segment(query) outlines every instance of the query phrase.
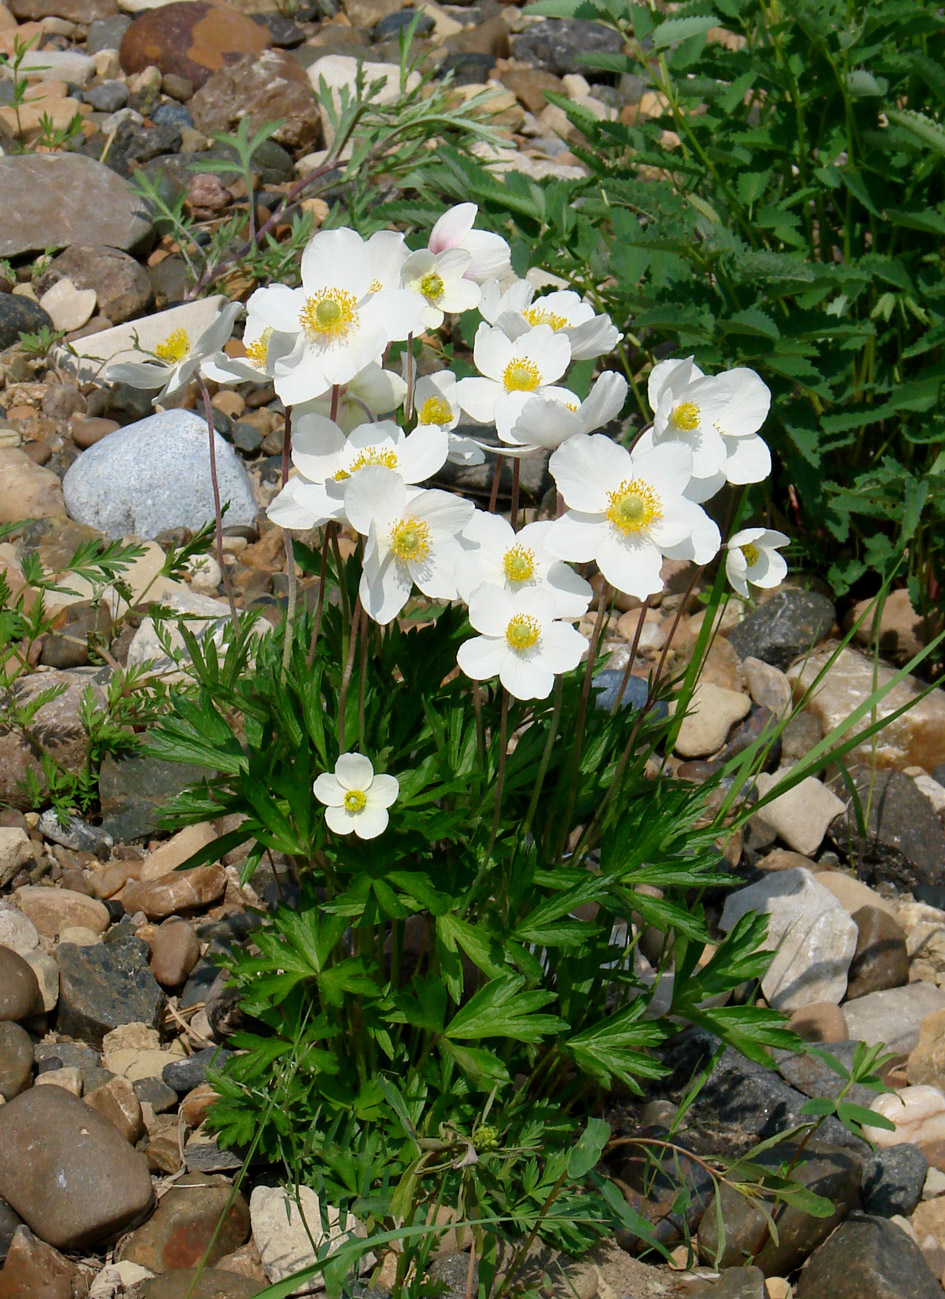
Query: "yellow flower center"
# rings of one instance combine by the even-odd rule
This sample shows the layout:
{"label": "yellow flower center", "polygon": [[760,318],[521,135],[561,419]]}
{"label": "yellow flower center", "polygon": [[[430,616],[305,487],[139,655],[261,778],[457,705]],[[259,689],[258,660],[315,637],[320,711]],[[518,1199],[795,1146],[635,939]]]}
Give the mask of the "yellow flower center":
{"label": "yellow flower center", "polygon": [[607,519],[624,535],[638,534],[662,517],[662,503],[659,497],[650,486],[641,480],[625,480],[616,491],[608,493],[609,506],[606,512]]}
{"label": "yellow flower center", "polygon": [[165,339],[156,345],[154,350],[156,355],[168,363],[177,364],[184,360],[191,348],[187,331],[181,328],[173,332]]}
{"label": "yellow flower center", "polygon": [[367,800],[365,792],[360,790],[350,790],[345,793],[344,802],[345,809],[350,813],[357,813],[362,811],[366,805]]}
{"label": "yellow flower center", "polygon": [[325,344],[344,338],[351,328],[358,325],[357,301],[353,295],[340,289],[327,288],[306,299],[305,305],[300,313],[300,321],[302,328],[312,341]]}
{"label": "yellow flower center", "polygon": [[273,332],[272,327],[267,327],[257,339],[248,344],[244,344],[247,359],[255,366],[261,369],[265,367],[269,341]]}
{"label": "yellow flower center", "polygon": [[540,627],[536,619],[529,615],[517,614],[510,619],[506,631],[506,640],[511,649],[521,652],[532,648],[540,638]]}
{"label": "yellow flower center", "polygon": [[680,431],[690,432],[697,428],[700,421],[700,407],[692,402],[682,402],[671,411],[670,418],[670,424]]}
{"label": "yellow flower center", "polygon": [[443,295],[444,291],[444,284],[442,279],[434,270],[424,275],[419,284],[420,293],[429,300],[435,302],[439,300]]}
{"label": "yellow flower center", "polygon": [[392,529],[390,543],[392,551],[398,560],[404,563],[420,562],[427,558],[431,551],[430,529],[426,522],[413,518],[407,518],[397,523]]}
{"label": "yellow flower center", "polygon": [[422,405],[419,411],[419,423],[424,424],[444,426],[452,422],[453,416],[449,403],[442,396],[435,396],[427,399]]}
{"label": "yellow flower center", "polygon": [[757,547],[753,543],[749,543],[740,547],[742,553],[749,568],[757,564],[760,558],[760,553]]}
{"label": "yellow flower center", "polygon": [[565,327],[568,323],[566,317],[549,311],[543,310],[538,303],[528,308],[522,313],[525,319],[534,327],[543,324],[549,325],[553,330],[557,331]]}
{"label": "yellow flower center", "polygon": [[383,287],[382,282],[378,279],[374,279],[369,286],[369,292],[372,293],[380,292]]}
{"label": "yellow flower center", "polygon": [[541,380],[539,369],[535,362],[529,358],[517,358],[509,362],[504,373],[504,384],[507,391],[520,391],[533,392],[539,387]]}
{"label": "yellow flower center", "polygon": [[363,468],[370,466],[380,466],[395,470],[399,467],[396,452],[389,447],[373,446],[362,450],[350,465],[347,472],[341,470],[335,477],[337,481],[346,478]]}
{"label": "yellow flower center", "polygon": [[521,545],[515,545],[506,552],[503,561],[503,569],[507,579],[513,582],[524,582],[530,580],[535,574],[535,557],[533,551]]}

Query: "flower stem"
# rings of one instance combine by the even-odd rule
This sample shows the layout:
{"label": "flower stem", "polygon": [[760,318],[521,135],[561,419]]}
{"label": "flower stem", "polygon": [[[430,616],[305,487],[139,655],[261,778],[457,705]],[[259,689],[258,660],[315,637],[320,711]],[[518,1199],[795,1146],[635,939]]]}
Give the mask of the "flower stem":
{"label": "flower stem", "polygon": [[324,610],[327,579],[327,567],[328,553],[330,546],[330,530],[336,527],[336,523],[330,522],[325,529],[322,536],[322,546],[319,579],[319,587],[317,607],[310,643],[306,659],[306,668],[311,670],[314,660],[317,641]]}
{"label": "flower stem", "polygon": [[353,671],[355,654],[358,642],[359,625],[362,619],[362,607],[359,595],[355,602],[349,634],[348,650],[340,687],[338,710],[338,741],[341,752],[345,752],[346,734],[345,714],[348,688]]}
{"label": "flower stem", "polygon": [[222,578],[230,609],[234,630],[238,630],[239,622],[233,589],[225,561],[223,546],[222,511],[216,463],[215,434],[210,396],[205,382],[200,378],[199,385],[208,426],[210,472],[214,503],[215,517],[215,537],[218,563],[220,567]]}
{"label": "flower stem", "polygon": [[638,649],[643,627],[646,619],[646,615],[649,610],[651,597],[647,596],[640,610],[640,616],[634,634],[633,640],[630,647],[628,660],[624,672],[614,703],[611,708],[610,715],[615,716],[621,705]]}
{"label": "flower stem", "polygon": [[510,523],[513,531],[517,526],[519,499],[520,473],[521,464],[520,459],[516,457],[512,463],[512,479],[511,494]]}
{"label": "flower stem", "polygon": [[555,680],[553,708],[551,720],[535,784],[524,822],[522,833],[523,839],[527,840],[538,804],[560,723],[563,693],[562,677],[558,675]]}
{"label": "flower stem", "polygon": [[498,495],[501,472],[503,464],[504,457],[500,455],[497,457],[490,498],[489,507],[489,513],[495,513]]}
{"label": "flower stem", "polygon": [[[288,583],[287,594],[287,607],[282,659],[282,674],[284,679],[287,673],[291,655],[296,610],[297,588],[294,553],[290,528],[283,528],[283,536],[286,555],[286,570]],[[291,445],[291,406],[285,409],[281,477],[281,487],[285,487],[288,482]]]}
{"label": "flower stem", "polygon": [[501,812],[506,763],[508,714],[509,704],[509,693],[503,686],[500,725],[499,748],[499,758],[496,785],[493,818],[489,844],[486,856],[486,861],[490,858],[497,838]]}

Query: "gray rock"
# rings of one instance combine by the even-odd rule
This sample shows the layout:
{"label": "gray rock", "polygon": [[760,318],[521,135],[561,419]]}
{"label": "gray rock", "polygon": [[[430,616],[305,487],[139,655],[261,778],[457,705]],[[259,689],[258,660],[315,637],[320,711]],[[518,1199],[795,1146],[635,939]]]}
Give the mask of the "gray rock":
{"label": "gray rock", "polygon": [[883,1043],[896,1054],[908,1055],[919,1042],[921,1021],[924,1017],[945,1007],[945,991],[931,984],[922,982],[874,992],[845,1003],[843,1009],[851,1041],[858,1039],[871,1045]]}
{"label": "gray rock", "polygon": [[[118,430],[85,451],[69,469],[63,482],[63,493],[70,516],[115,538],[131,534],[152,539],[169,528],[186,527],[195,531],[215,518],[210,473],[207,425],[199,416],[186,410],[170,409]],[[250,526],[255,522],[257,507],[249,478],[233,448],[214,433],[220,498],[230,504],[225,516],[227,526]]]}
{"label": "gray rock", "polygon": [[124,81],[108,80],[92,86],[84,92],[84,100],[98,111],[112,113],[125,106],[128,102],[129,94],[127,85]]}
{"label": "gray rock", "polygon": [[0,1096],[5,1101],[9,1101],[28,1088],[32,1071],[33,1059],[33,1046],[30,1037],[20,1025],[12,1022],[1,1022],[0,1027]]}
{"label": "gray rock", "polygon": [[885,1218],[897,1215],[909,1217],[920,1201],[929,1164],[924,1153],[914,1144],[904,1143],[877,1151],[865,1164],[860,1194],[862,1206],[865,1212]]}
{"label": "gray rock", "polygon": [[77,153],[27,154],[0,157],[0,256],[11,257],[23,253],[76,244],[105,244],[127,250],[142,244],[149,236],[153,225],[144,204],[127,183],[98,161]]}
{"label": "gray rock", "polygon": [[[811,1050],[799,1053],[774,1050],[772,1055],[779,1073],[790,1085],[808,1097],[836,1098],[846,1081]],[[851,1071],[857,1045],[856,1041],[839,1041],[817,1048],[835,1059]],[[858,1083],[848,1091],[845,1099],[868,1109],[879,1093]]]}
{"label": "gray rock", "polygon": [[164,1009],[165,997],[148,966],[146,945],[133,940],[82,947],[68,943],[59,945],[55,955],[61,974],[58,1026],[61,1033],[100,1047],[104,1033],[125,1023],[143,1023],[150,1027],[157,1027]]}
{"label": "gray rock", "polygon": [[95,20],[89,25],[87,35],[85,47],[87,53],[91,55],[104,49],[118,49],[125,32],[132,22],[130,15],[120,14]]}
{"label": "gray rock", "polygon": [[[0,351],[17,343],[21,333],[34,333],[45,327],[53,329],[52,319],[39,303],[23,296],[7,293],[0,293]],[[2,200],[0,200],[0,221],[2,221]],[[11,160],[0,158],[0,168],[3,162]],[[0,184],[2,184],[2,170],[0,170]]]}
{"label": "gray rock", "polygon": [[813,1253],[798,1280],[795,1292],[797,1299],[875,1299],[941,1299],[942,1287],[930,1271],[920,1248],[899,1226],[881,1218],[857,1215],[841,1225],[833,1235]]}
{"label": "gray rock", "polygon": [[60,822],[55,809],[48,809],[40,815],[38,826],[40,831],[47,840],[75,851],[107,852],[114,844],[111,836],[77,816],[70,815],[63,826]]}
{"label": "gray rock", "polygon": [[599,68],[592,71],[583,64],[583,55],[592,52],[620,52],[623,42],[618,32],[608,26],[591,21],[551,18],[531,24],[511,40],[511,51],[513,56],[539,69],[561,75],[582,70],[592,78],[602,76]]}
{"label": "gray rock", "polygon": [[741,660],[752,656],[783,670],[825,638],[836,619],[834,605],[825,597],[817,593],[787,588],[763,603],[729,633],[728,639]]}
{"label": "gray rock", "polygon": [[158,1078],[150,1077],[133,1080],[133,1089],[140,1102],[150,1104],[156,1114],[166,1113],[177,1108],[179,1099],[176,1091]]}
{"label": "gray rock", "polygon": [[756,1267],[729,1267],[722,1270],[717,1282],[711,1286],[711,1299],[766,1299],[765,1276],[761,1269]]}
{"label": "gray rock", "polygon": [[213,1046],[202,1049],[190,1056],[166,1065],[162,1072],[162,1081],[180,1094],[184,1094],[206,1081],[208,1066],[218,1070],[233,1053],[229,1050]]}
{"label": "gray rock", "polygon": [[0,945],[0,1022],[25,1020],[38,1010],[39,988],[34,971],[22,956],[8,947]]}
{"label": "gray rock", "polygon": [[20,1218],[4,1201],[0,1199],[0,1263],[5,1259],[14,1235],[18,1227],[22,1225]]}
{"label": "gray rock", "polygon": [[124,843],[151,837],[160,829],[160,817],[165,805],[187,787],[213,775],[208,769],[193,765],[168,762],[144,752],[118,756],[106,755],[100,771],[99,792],[103,817],[102,829],[116,841]]}

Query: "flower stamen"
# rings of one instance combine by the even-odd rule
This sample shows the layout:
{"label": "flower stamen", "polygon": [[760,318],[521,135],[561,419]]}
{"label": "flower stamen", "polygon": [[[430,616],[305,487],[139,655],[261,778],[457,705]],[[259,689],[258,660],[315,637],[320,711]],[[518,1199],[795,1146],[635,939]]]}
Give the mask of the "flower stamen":
{"label": "flower stamen", "polygon": [[353,295],[340,289],[327,288],[308,298],[300,313],[300,323],[303,330],[313,342],[325,344],[334,342],[345,337],[350,329],[358,325],[357,301]]}
{"label": "flower stamen", "polygon": [[506,635],[507,643],[512,650],[523,652],[534,647],[540,637],[540,626],[537,620],[528,614],[515,614],[507,624]]}
{"label": "flower stamen", "polygon": [[662,518],[662,501],[649,485],[641,480],[636,479],[624,481],[617,490],[608,493],[609,505],[606,514],[609,521],[624,535],[635,535],[646,530],[653,522]]}
{"label": "flower stamen", "polygon": [[363,468],[370,466],[380,466],[396,471],[398,467],[398,461],[396,453],[393,449],[380,446],[372,446],[363,449],[349,466],[347,471],[342,470],[334,476],[339,480],[348,477]]}
{"label": "flower stamen", "polygon": [[740,548],[748,566],[750,568],[757,564],[760,558],[760,553],[757,547],[753,543],[748,543],[740,547]]}
{"label": "flower stamen", "polygon": [[355,814],[361,812],[367,804],[367,798],[365,792],[361,790],[349,790],[345,793],[344,800],[344,807],[350,813]]}
{"label": "flower stamen", "polygon": [[505,554],[503,560],[503,568],[506,578],[512,582],[525,582],[531,580],[535,573],[535,556],[532,550],[518,544],[509,549]]}
{"label": "flower stamen", "polygon": [[419,290],[422,295],[432,302],[437,302],[444,294],[444,283],[440,275],[434,271],[425,274],[419,283]]}
{"label": "flower stamen", "polygon": [[679,431],[688,432],[694,431],[699,425],[701,413],[700,407],[694,402],[689,401],[681,403],[670,412],[669,423]]}
{"label": "flower stamen", "polygon": [[157,356],[166,362],[173,364],[177,364],[184,360],[190,349],[190,343],[187,331],[182,328],[173,332],[165,339],[154,347],[154,351]]}
{"label": "flower stamen", "polygon": [[247,359],[255,366],[261,369],[265,367],[269,341],[273,332],[272,327],[267,327],[259,337],[250,343],[244,345]]}
{"label": "flower stamen", "polygon": [[506,367],[503,378],[506,390],[510,392],[515,391],[533,392],[540,386],[541,380],[540,372],[535,362],[529,358],[514,358]]}
{"label": "flower stamen", "polygon": [[568,324],[566,317],[541,308],[540,300],[522,312],[525,319],[534,327],[543,324],[548,324],[556,333]]}
{"label": "flower stamen", "polygon": [[422,405],[419,411],[419,423],[426,425],[437,425],[442,427],[452,422],[453,414],[449,404],[442,396],[434,396],[427,399]]}
{"label": "flower stamen", "polygon": [[391,532],[390,545],[395,556],[401,563],[412,563],[421,562],[429,556],[431,549],[430,529],[428,523],[415,518],[406,518],[395,524]]}

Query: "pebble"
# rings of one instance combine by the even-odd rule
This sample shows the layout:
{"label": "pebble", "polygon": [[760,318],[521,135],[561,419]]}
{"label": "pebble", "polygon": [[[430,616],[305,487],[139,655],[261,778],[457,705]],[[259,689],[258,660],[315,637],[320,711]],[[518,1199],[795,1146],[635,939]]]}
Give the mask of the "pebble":
{"label": "pebble", "polygon": [[202,822],[182,828],[148,855],[142,869],[142,878],[149,880],[161,879],[170,873],[176,871],[194,854],[214,842],[218,836],[214,825],[209,822]]}
{"label": "pebble", "polygon": [[891,902],[850,874],[840,871],[826,870],[817,872],[817,881],[832,893],[847,913],[852,916],[863,907],[872,907],[883,911],[892,917],[896,918],[896,907]]}
{"label": "pebble", "polygon": [[898,1091],[881,1095],[872,1102],[870,1109],[895,1123],[894,1132],[884,1128],[869,1128],[869,1135],[875,1146],[885,1148],[906,1142],[914,1144],[923,1150],[930,1164],[942,1169],[945,1164],[945,1096],[939,1088],[928,1085],[905,1086]]}
{"label": "pebble", "polygon": [[111,837],[97,827],[75,815],[68,815],[63,823],[54,809],[49,809],[40,815],[37,827],[46,839],[76,851],[87,851],[95,853],[105,853],[114,845]]}
{"label": "pebble", "polygon": [[140,1299],[250,1299],[260,1293],[259,1284],[256,1280],[219,1268],[207,1268],[201,1269],[185,1268],[144,1282],[140,1289]]}
{"label": "pebble", "polygon": [[19,953],[6,946],[0,946],[0,1021],[21,1021],[36,1013],[39,996],[39,988],[34,971]]}
{"label": "pebble", "polygon": [[[770,826],[790,849],[810,857],[819,849],[830,824],[846,807],[846,803],[839,798],[816,777],[810,776],[765,804],[756,816]],[[759,794],[763,796],[780,784],[790,769],[784,768],[775,774],[760,772],[755,781]]]}
{"label": "pebble", "polygon": [[941,1299],[941,1286],[929,1270],[918,1246],[897,1226],[882,1218],[859,1215],[841,1224],[832,1237],[815,1251],[800,1274],[796,1288],[796,1299],[898,1299]]}
{"label": "pebble", "polygon": [[96,308],[97,298],[94,290],[80,290],[69,278],[62,278],[44,293],[40,301],[40,306],[50,315],[55,329],[67,332],[79,329],[90,319]]}
{"label": "pebble", "polygon": [[84,94],[85,101],[98,111],[109,113],[115,112],[127,104],[129,95],[128,87],[124,81],[116,80],[105,80],[87,89]]}
{"label": "pebble", "polygon": [[844,1014],[840,1006],[830,1003],[812,1003],[791,1013],[789,1027],[805,1041],[815,1043],[834,1043],[847,1040],[849,1035]]}
{"label": "pebble", "polygon": [[194,765],[168,762],[146,753],[131,753],[116,757],[110,754],[105,757],[99,774],[99,796],[102,810],[103,828],[118,842],[128,843],[149,837],[158,832],[162,810],[168,801],[188,786],[210,775],[209,770]]}
{"label": "pebble", "polygon": [[157,879],[128,882],[123,893],[123,903],[130,914],[142,910],[150,920],[159,920],[180,912],[208,906],[223,895],[226,884],[225,871],[217,863],[182,871],[172,872]]}
{"label": "pebble", "polygon": [[0,1299],[72,1299],[76,1292],[72,1283],[77,1280],[75,1266],[69,1262],[57,1251],[36,1236],[26,1226],[19,1226],[13,1235],[0,1278]]}
{"label": "pebble", "polygon": [[145,1158],[129,1146],[112,1124],[61,1088],[47,1087],[29,1089],[0,1108],[0,1194],[30,1228],[59,1249],[83,1249],[129,1227],[149,1210],[154,1196]]}
{"label": "pebble", "polygon": [[272,138],[290,150],[316,148],[321,138],[321,121],[314,89],[305,71],[292,56],[281,50],[272,49],[250,54],[215,71],[195,93],[189,105],[194,125],[205,134],[232,131],[245,116],[254,131],[265,121],[281,121]]}
{"label": "pebble", "polygon": [[514,58],[543,71],[561,75],[570,74],[580,67],[587,73],[589,68],[583,63],[583,56],[590,52],[620,52],[622,45],[620,35],[612,28],[601,23],[589,21],[550,18],[530,24],[525,30],[512,38],[511,51]]}
{"label": "pebble", "polygon": [[[185,527],[195,531],[213,519],[214,511],[206,423],[195,413],[172,408],[125,427],[88,449],[70,466],[61,486],[70,516],[112,537],[137,536],[152,538],[171,528]],[[253,525],[257,511],[252,485],[236,453],[218,434],[214,434],[220,499],[229,503],[226,520],[230,526]]]}
{"label": "pebble", "polygon": [[[332,108],[336,114],[340,106],[342,90],[353,88],[360,63],[366,85],[381,82],[373,101],[379,105],[388,105],[397,101],[400,96],[400,65],[362,60],[349,55],[327,54],[316,60],[308,69],[308,76],[315,92],[321,103],[320,84],[324,78]],[[320,109],[323,136],[326,147],[330,147],[334,139],[334,124],[326,108],[323,104]],[[414,89],[420,84],[418,72],[409,72],[406,84],[408,89]]]}
{"label": "pebble", "polygon": [[789,588],[779,591],[752,612],[729,633],[729,642],[741,659],[752,657],[785,671],[796,659],[807,653],[828,635],[836,620],[836,613],[831,601],[818,593]]}
{"label": "pebble", "polygon": [[22,956],[26,957],[39,946],[39,935],[36,928],[28,918],[18,911],[9,907],[0,906],[0,949],[7,948]]}
{"label": "pebble", "polygon": [[77,1097],[82,1096],[83,1086],[83,1076],[81,1070],[74,1066],[50,1071],[37,1075],[34,1086],[49,1085],[60,1087]]}
{"label": "pebble", "polygon": [[[97,243],[75,243],[56,256],[37,284],[43,289],[65,276],[80,289],[94,291],[100,312],[115,326],[140,315],[150,304],[153,297],[150,280],[146,272],[133,257],[117,248],[103,246]],[[87,92],[86,98],[108,86],[114,86],[128,94],[124,82],[108,82]]]}
{"label": "pebble", "polygon": [[123,1259],[137,1263],[158,1274],[195,1266],[203,1262],[211,1266],[243,1244],[249,1235],[250,1219],[249,1207],[244,1197],[223,1177],[189,1173],[178,1179],[161,1199],[154,1215],[124,1240],[120,1252]]}
{"label": "pebble", "polygon": [[847,1000],[851,1000],[876,991],[901,986],[909,982],[909,961],[905,934],[898,922],[885,911],[868,905],[856,911],[852,918],[858,929],[857,947],[848,974]]}
{"label": "pebble", "polygon": [[928,1171],[928,1162],[921,1150],[913,1144],[901,1143],[879,1151],[865,1162],[860,1192],[861,1203],[865,1212],[887,1218],[896,1215],[910,1216],[919,1204]]}
{"label": "pebble", "polygon": [[936,1010],[926,1016],[921,1022],[919,1030],[919,1040],[910,1053],[906,1066],[906,1075],[910,1084],[929,1084],[945,1090],[945,1010]]}
{"label": "pebble", "polygon": [[731,727],[747,715],[751,707],[751,700],[747,695],[707,682],[699,682],[694,689],[690,706],[680,727],[674,750],[680,757],[691,758],[708,756],[722,747]]}
{"label": "pebble", "polygon": [[874,992],[845,1004],[844,1011],[851,1039],[866,1041],[869,1045],[884,1043],[889,1050],[901,1055],[908,1055],[919,1042],[921,1023],[925,1016],[945,1007],[945,992],[928,983],[912,983],[905,986]]}
{"label": "pebble", "polygon": [[[11,523],[54,515],[64,515],[66,511],[61,484],[53,472],[35,463],[24,450],[18,447],[0,447],[0,523]],[[0,346],[2,346],[3,306],[0,300]]]}
{"label": "pebble", "polygon": [[132,1022],[140,1022],[154,1027],[160,1022],[165,1003],[164,994],[154,978],[147,963],[147,946],[135,939],[84,947],[68,944],[58,946],[56,959],[60,969],[60,992],[58,1027],[60,1032],[98,1046],[108,1030]]}
{"label": "pebble", "polygon": [[153,65],[165,74],[170,73],[187,78],[198,88],[218,69],[246,55],[259,55],[269,44],[269,30],[230,5],[206,0],[178,0],[153,8],[132,0],[124,0],[124,7],[132,11],[143,9],[127,28],[119,48],[121,66],[126,73],[137,73]]}
{"label": "pebble", "polygon": [[743,659],[741,666],[749,693],[754,703],[767,708],[776,717],[780,719],[788,713],[792,704],[793,694],[790,682],[783,672],[760,659],[749,656]]}
{"label": "pebble", "polygon": [[79,927],[90,930],[95,934],[102,934],[110,923],[109,913],[103,903],[96,899],[70,889],[35,886],[25,886],[15,891],[14,898],[19,909],[32,921],[40,935],[54,938],[68,927]]}
{"label": "pebble", "polygon": [[[317,1261],[312,1242],[317,1248],[325,1239],[319,1198],[311,1188],[300,1184],[297,1189],[297,1199],[278,1187],[256,1186],[249,1198],[253,1237],[260,1254],[263,1267],[270,1282],[277,1283]],[[355,1220],[348,1214],[342,1223],[338,1209],[328,1206],[326,1210],[329,1243],[336,1245],[355,1231]],[[317,1278],[311,1288],[324,1289],[324,1281],[319,1287]]]}
{"label": "pebble", "polygon": [[0,1096],[5,1101],[9,1101],[29,1087],[33,1063],[33,1044],[27,1032],[17,1023],[10,1021],[0,1022]]}
{"label": "pebble", "polygon": [[129,1144],[134,1145],[144,1133],[144,1126],[141,1103],[130,1080],[123,1077],[115,1077],[85,1096],[86,1104],[111,1122]]}
{"label": "pebble", "polygon": [[6,886],[23,866],[32,859],[33,853],[31,843],[23,828],[2,826],[0,830],[0,887]]}
{"label": "pebble", "polygon": [[191,925],[186,921],[175,917],[168,920],[154,930],[149,939],[151,950],[150,966],[157,982],[166,988],[176,988],[184,983],[192,971],[200,956],[200,943]]}
{"label": "pebble", "polygon": [[233,1052],[212,1045],[180,1060],[167,1064],[162,1071],[162,1080],[179,1094],[188,1093],[206,1082],[206,1073],[208,1066],[219,1070]]}

